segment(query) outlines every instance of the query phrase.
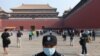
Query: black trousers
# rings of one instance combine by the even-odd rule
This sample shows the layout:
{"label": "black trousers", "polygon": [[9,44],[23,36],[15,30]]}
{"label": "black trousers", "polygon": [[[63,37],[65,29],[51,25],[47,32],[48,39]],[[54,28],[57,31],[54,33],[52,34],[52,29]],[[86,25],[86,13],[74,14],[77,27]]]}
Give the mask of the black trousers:
{"label": "black trousers", "polygon": [[70,36],[70,42],[72,42],[74,37],[75,36]]}
{"label": "black trousers", "polygon": [[82,54],[87,54],[87,49],[86,45],[82,45]]}
{"label": "black trousers", "polygon": [[66,41],[66,35],[61,36],[63,37],[63,41]]}
{"label": "black trousers", "polygon": [[32,40],[32,36],[30,34],[29,36],[29,40]]}

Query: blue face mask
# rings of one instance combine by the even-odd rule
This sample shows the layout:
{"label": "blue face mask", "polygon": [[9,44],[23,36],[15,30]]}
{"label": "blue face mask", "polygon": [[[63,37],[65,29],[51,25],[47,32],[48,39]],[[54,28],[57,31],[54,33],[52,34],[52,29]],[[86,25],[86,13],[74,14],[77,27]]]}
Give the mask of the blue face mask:
{"label": "blue face mask", "polygon": [[55,48],[43,48],[44,53],[49,56],[52,56],[55,52]]}

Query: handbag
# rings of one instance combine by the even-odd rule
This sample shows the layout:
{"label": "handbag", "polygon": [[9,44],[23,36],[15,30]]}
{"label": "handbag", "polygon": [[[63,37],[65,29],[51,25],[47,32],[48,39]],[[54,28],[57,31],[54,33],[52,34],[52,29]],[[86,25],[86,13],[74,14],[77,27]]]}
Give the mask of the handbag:
{"label": "handbag", "polygon": [[11,44],[11,42],[9,38],[7,38],[7,44]]}

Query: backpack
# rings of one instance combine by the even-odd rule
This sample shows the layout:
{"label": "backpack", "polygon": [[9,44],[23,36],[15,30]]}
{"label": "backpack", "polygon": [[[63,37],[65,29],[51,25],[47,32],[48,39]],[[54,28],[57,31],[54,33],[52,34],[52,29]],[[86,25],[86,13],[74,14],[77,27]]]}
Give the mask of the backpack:
{"label": "backpack", "polygon": [[90,43],[91,42],[91,38],[89,37],[87,37],[86,40],[87,43]]}
{"label": "backpack", "polygon": [[8,37],[7,40],[7,44],[11,44],[11,41]]}

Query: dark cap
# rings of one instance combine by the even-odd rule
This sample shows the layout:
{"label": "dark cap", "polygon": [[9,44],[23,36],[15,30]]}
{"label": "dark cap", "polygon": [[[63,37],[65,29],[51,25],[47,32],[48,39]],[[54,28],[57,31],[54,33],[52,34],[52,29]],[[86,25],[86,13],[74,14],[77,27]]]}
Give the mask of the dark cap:
{"label": "dark cap", "polygon": [[8,29],[4,29],[5,32],[9,30]]}
{"label": "dark cap", "polygon": [[56,36],[52,35],[46,35],[44,36],[43,37],[42,43],[44,45],[42,46],[51,45],[55,46],[57,44],[57,40]]}

